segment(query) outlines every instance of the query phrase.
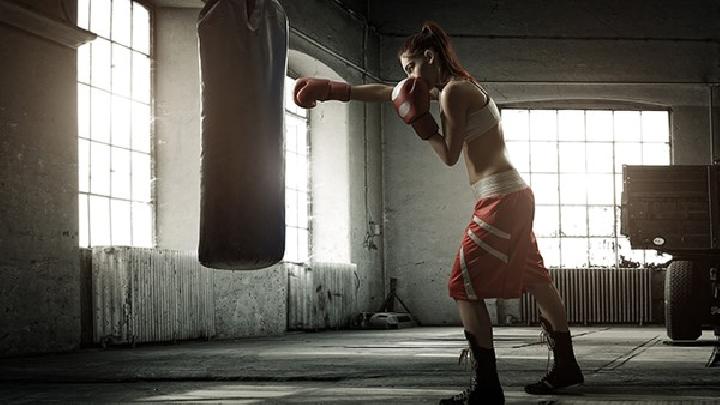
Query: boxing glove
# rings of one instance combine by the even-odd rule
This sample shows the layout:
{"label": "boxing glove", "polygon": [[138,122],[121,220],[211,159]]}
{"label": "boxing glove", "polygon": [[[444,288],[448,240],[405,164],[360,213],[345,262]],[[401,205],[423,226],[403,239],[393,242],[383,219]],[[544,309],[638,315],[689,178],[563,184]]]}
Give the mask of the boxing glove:
{"label": "boxing glove", "polygon": [[391,96],[393,104],[399,116],[407,124],[411,125],[419,137],[425,141],[440,131],[438,125],[429,111],[430,103],[430,92],[427,83],[422,78],[416,77],[411,77],[398,83],[393,90]]}
{"label": "boxing glove", "polygon": [[350,85],[344,82],[330,81],[330,80],[302,77],[296,80],[294,90],[294,100],[297,105],[303,108],[312,108],[316,106],[316,101],[334,100],[345,101],[350,101]]}

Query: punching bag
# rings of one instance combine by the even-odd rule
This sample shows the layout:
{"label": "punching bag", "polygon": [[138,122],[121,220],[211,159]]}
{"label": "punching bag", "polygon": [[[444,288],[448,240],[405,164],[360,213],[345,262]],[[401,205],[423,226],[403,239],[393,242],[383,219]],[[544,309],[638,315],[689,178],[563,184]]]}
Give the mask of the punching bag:
{"label": "punching bag", "polygon": [[288,23],[282,6],[275,0],[208,0],[201,12],[197,23],[200,59],[202,118],[200,233],[198,251],[199,261],[203,266],[217,269],[248,270],[269,267],[283,259],[285,234],[284,179],[284,79],[287,67]]}

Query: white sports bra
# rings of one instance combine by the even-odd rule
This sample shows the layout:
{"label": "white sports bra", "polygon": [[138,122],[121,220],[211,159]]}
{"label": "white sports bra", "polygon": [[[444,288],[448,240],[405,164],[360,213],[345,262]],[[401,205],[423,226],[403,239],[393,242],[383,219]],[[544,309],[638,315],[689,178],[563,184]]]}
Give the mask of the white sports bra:
{"label": "white sports bra", "polygon": [[481,89],[488,99],[488,102],[479,110],[469,113],[467,117],[466,130],[464,140],[465,142],[469,142],[474,139],[483,135],[500,122],[500,113],[493,99]]}

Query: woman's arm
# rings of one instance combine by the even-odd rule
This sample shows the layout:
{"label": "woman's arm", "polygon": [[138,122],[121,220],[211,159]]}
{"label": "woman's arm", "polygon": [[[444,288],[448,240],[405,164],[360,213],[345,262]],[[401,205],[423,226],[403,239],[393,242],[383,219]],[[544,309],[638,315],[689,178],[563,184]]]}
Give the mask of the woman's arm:
{"label": "woman's arm", "polygon": [[428,139],[435,152],[446,165],[451,166],[455,165],[459,159],[463,147],[466,124],[466,117],[467,107],[469,103],[468,97],[473,96],[464,86],[464,82],[449,84],[446,88],[440,95],[441,110],[445,112],[445,121],[444,136],[438,133]]}
{"label": "woman's arm", "polygon": [[380,102],[391,101],[391,94],[394,87],[382,84],[369,84],[363,85],[351,86],[350,95],[350,99],[368,102]]}

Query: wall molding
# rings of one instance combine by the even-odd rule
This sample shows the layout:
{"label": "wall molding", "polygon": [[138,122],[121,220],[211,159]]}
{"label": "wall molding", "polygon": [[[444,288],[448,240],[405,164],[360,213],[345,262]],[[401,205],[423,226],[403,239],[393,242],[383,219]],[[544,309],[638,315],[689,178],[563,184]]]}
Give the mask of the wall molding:
{"label": "wall molding", "polygon": [[67,47],[74,49],[85,43],[94,40],[97,36],[90,32],[82,29],[69,22],[56,19],[45,15],[37,11],[13,3],[7,0],[0,0],[0,22],[22,30]]}

